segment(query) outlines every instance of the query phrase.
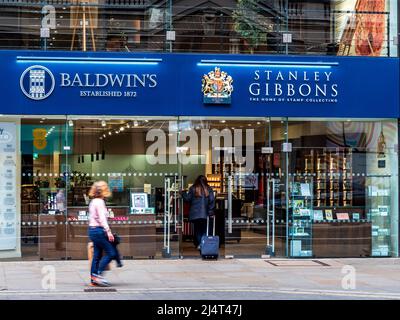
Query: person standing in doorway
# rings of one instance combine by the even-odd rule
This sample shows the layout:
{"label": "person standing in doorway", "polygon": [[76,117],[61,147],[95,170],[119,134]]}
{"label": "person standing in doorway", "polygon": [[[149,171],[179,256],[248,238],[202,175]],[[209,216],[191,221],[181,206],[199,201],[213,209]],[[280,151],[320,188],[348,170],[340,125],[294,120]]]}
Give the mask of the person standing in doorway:
{"label": "person standing in doorway", "polygon": [[[92,199],[89,205],[89,228],[88,232],[90,240],[93,242],[93,257],[91,267],[91,285],[105,286],[109,285],[103,274],[110,262],[118,258],[118,253],[115,247],[112,243],[114,241],[114,237],[108,224],[107,219],[107,209],[105,203],[105,199],[111,195],[108,185],[105,181],[97,181],[92,186],[89,193],[89,197]],[[105,254],[103,257],[103,251]]]}
{"label": "person standing in doorway", "polygon": [[214,216],[215,204],[215,197],[213,189],[209,185],[206,177],[202,175],[197,177],[194,183],[187,192],[183,192],[182,195],[183,200],[190,203],[189,216],[189,221],[193,223],[194,229],[194,237],[193,241],[196,248],[200,251],[200,245],[202,237],[206,234],[207,230],[207,216]]}

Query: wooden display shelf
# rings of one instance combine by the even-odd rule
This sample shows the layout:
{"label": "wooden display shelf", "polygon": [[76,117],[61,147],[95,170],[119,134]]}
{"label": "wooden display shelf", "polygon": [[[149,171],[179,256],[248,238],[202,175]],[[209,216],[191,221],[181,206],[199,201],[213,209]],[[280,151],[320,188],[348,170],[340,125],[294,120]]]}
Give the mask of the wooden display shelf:
{"label": "wooden display shelf", "polygon": [[[87,259],[87,245],[89,241],[88,234],[88,221],[71,221],[65,225],[67,218],[65,215],[51,215],[41,214],[39,217],[40,226],[39,227],[39,256],[41,260],[62,259]],[[153,214],[137,214],[133,215],[129,215],[125,224],[109,220],[111,230],[119,234],[122,240],[118,248],[122,257],[129,258],[154,258],[156,254],[156,243],[157,239],[155,217]],[[76,214],[69,212],[68,217],[76,216]],[[129,220],[132,224],[127,224]],[[147,223],[138,223],[139,221]],[[57,222],[56,226],[53,222]]]}
{"label": "wooden display shelf", "polygon": [[313,240],[312,238],[313,248],[313,255],[320,258],[349,257],[366,257],[371,255],[372,245],[371,233],[372,229],[372,224],[369,222],[328,222],[314,223],[312,228]]}

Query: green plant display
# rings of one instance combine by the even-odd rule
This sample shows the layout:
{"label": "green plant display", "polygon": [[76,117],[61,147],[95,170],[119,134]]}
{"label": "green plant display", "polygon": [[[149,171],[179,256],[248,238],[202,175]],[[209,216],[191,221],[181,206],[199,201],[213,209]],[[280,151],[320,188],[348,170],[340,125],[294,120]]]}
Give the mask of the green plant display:
{"label": "green plant display", "polygon": [[234,27],[235,31],[243,37],[250,48],[251,52],[261,44],[266,42],[267,34],[264,26],[259,23],[259,18],[261,11],[259,3],[262,1],[254,0],[238,0],[237,8],[233,13],[233,18],[235,22]]}

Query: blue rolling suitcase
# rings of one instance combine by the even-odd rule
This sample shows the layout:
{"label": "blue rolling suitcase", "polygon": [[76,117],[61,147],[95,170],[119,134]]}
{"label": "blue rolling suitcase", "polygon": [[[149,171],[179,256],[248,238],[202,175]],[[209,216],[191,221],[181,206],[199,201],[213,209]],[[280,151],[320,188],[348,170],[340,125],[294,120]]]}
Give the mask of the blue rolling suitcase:
{"label": "blue rolling suitcase", "polygon": [[213,234],[211,237],[209,234],[209,217],[207,217],[207,231],[206,235],[202,237],[201,243],[200,245],[201,255],[203,259],[218,259],[219,253],[219,236],[215,236],[215,217],[214,215],[213,228]]}

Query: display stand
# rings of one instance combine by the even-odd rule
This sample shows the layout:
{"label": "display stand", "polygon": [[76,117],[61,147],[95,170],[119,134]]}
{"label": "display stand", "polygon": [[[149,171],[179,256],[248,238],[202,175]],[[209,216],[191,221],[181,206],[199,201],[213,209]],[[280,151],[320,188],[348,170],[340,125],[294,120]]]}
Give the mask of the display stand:
{"label": "display stand", "polygon": [[164,181],[164,217],[163,221],[164,231],[163,243],[162,256],[168,258],[172,256],[171,247],[171,229],[174,236],[177,234],[178,223],[178,219],[180,211],[180,208],[183,208],[183,201],[178,192],[183,189],[184,183],[184,176],[172,175],[174,176],[165,176]]}
{"label": "display stand", "polygon": [[290,257],[312,257],[312,230],[313,208],[313,180],[312,176],[305,176],[299,178],[293,177],[290,183],[290,209],[289,226],[290,248]]}
{"label": "display stand", "polygon": [[390,218],[391,212],[391,195],[390,176],[367,176],[367,198],[368,220],[370,220],[372,224],[372,256],[390,256],[391,248],[390,244],[391,240]]}

